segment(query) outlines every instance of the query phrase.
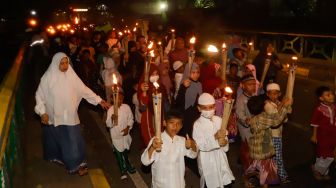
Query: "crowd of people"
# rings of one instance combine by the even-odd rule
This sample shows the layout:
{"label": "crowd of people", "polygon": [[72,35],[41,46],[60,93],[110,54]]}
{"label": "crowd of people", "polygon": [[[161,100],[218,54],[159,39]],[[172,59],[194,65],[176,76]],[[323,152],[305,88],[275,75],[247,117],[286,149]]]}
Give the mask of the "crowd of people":
{"label": "crowd of people", "polygon": [[[260,185],[266,187],[271,184],[290,183],[282,156],[282,128],[287,119],[287,114],[291,113],[292,99],[282,97],[280,86],[276,82],[277,71],[283,68],[280,60],[270,42],[263,43],[258,54],[253,61],[249,61],[248,54],[249,49],[238,43],[227,41],[229,51],[225,83],[220,75],[222,67],[218,58],[196,50],[195,55],[190,63],[190,51],[185,36],[179,35],[174,39],[169,36],[151,35],[146,36],[129,34],[119,35],[114,29],[107,33],[95,32],[91,35],[56,37],[49,47],[54,56],[52,62],[42,78],[36,94],[36,113],[40,115],[43,124],[43,134],[44,158],[49,161],[64,164],[69,172],[83,175],[87,173],[83,138],[80,133],[77,111],[80,100],[84,97],[89,103],[98,104],[107,110],[104,120],[109,129],[122,179],[127,178],[127,173],[135,173],[135,168],[128,159],[132,140],[130,132],[133,126],[139,126],[144,150],[141,157],[142,165],[151,166],[152,178],[152,187],[185,187],[185,160],[189,161],[197,159],[197,172],[200,176],[200,187],[216,188],[232,184],[235,180],[226,155],[230,143],[241,141],[239,160],[244,170],[243,177],[246,187],[254,187],[253,178],[257,178]],[[328,169],[334,158],[336,142],[336,127],[334,95],[329,88],[322,87],[316,92],[321,104],[315,109],[312,120],[314,131],[312,139],[317,145],[317,159],[312,168],[315,177],[320,180],[329,178]],[[162,94],[162,132],[160,137],[155,136],[154,113],[152,95],[158,92]],[[223,110],[227,94],[223,89],[228,86],[232,88],[235,101],[226,130],[221,129]],[[270,58],[270,66],[262,83],[263,69],[266,58]],[[154,56],[149,58],[148,43],[153,42]],[[113,88],[117,85],[118,101],[113,101]],[[112,106],[117,104],[118,108],[117,114]],[[159,83],[159,88],[155,87],[153,83]]]}

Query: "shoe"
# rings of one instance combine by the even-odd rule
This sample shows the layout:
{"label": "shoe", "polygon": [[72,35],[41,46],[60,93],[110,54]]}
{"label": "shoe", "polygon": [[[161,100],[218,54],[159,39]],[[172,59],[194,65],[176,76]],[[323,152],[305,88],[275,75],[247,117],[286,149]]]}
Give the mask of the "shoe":
{"label": "shoe", "polygon": [[127,179],[127,175],[122,175],[121,178],[121,180]]}
{"label": "shoe", "polygon": [[282,184],[286,184],[291,183],[291,181],[288,177],[282,180],[281,181]]}

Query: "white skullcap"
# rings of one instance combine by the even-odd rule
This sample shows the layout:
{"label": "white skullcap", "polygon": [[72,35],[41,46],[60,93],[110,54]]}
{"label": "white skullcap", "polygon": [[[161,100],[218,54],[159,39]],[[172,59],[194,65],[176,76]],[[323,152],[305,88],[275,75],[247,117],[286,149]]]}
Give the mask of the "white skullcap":
{"label": "white skullcap", "polygon": [[266,90],[266,91],[275,90],[280,91],[280,86],[278,84],[274,83],[271,83],[267,85]]}
{"label": "white skullcap", "polygon": [[211,94],[207,93],[202,93],[198,99],[198,104],[201,105],[208,105],[215,104],[215,100],[213,96]]}
{"label": "white skullcap", "polygon": [[173,64],[173,69],[176,71],[178,69],[182,66],[183,66],[183,62],[179,61],[175,61]]}

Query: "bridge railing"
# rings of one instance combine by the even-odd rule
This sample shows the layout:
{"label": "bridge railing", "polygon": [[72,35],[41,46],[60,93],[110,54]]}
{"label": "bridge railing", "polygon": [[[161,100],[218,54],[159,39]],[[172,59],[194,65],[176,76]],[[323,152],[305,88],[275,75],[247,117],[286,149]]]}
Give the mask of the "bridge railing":
{"label": "bridge railing", "polygon": [[22,102],[23,102],[22,88],[23,84],[22,74],[23,68],[23,60],[25,49],[24,45],[20,49],[11,68],[2,81],[0,85],[0,188],[14,187],[13,183],[14,167],[22,167],[20,137],[20,131],[24,123],[24,115]]}

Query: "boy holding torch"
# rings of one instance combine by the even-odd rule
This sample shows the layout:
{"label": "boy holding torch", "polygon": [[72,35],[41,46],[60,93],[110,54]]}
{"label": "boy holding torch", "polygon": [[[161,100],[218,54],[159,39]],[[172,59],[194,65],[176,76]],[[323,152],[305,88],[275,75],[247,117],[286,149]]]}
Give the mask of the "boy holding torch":
{"label": "boy holding torch", "polygon": [[142,163],[147,166],[152,164],[151,168],[152,170],[152,187],[155,188],[161,187],[164,188],[172,187],[177,188],[184,188],[185,186],[184,173],[185,175],[185,166],[184,157],[186,156],[190,158],[196,158],[197,154],[197,149],[194,141],[186,134],[186,138],[177,135],[182,126],[182,116],[178,111],[171,110],[166,114],[164,123],[165,131],[161,133],[160,138],[156,137],[152,138],[148,146],[143,153],[141,157]]}

